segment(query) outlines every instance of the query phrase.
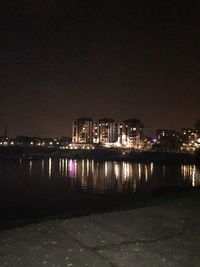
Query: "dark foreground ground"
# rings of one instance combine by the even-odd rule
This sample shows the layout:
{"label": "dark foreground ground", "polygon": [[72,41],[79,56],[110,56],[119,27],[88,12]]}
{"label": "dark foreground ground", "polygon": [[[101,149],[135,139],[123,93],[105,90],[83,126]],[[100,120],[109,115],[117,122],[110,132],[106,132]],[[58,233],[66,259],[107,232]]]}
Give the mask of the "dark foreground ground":
{"label": "dark foreground ground", "polygon": [[84,266],[99,267],[130,267],[144,267],[148,266],[156,267],[160,266],[175,267],[200,267],[200,193],[199,189],[195,189],[175,195],[171,195],[165,198],[157,198],[157,203],[152,203],[152,206],[148,206],[124,211],[116,211],[108,213],[98,214],[68,219],[55,219],[0,232],[0,266],[8,266],[12,267],[25,266],[27,267],[32,266],[36,267],[43,266],[60,267],[64,266],[73,267],[80,267]]}

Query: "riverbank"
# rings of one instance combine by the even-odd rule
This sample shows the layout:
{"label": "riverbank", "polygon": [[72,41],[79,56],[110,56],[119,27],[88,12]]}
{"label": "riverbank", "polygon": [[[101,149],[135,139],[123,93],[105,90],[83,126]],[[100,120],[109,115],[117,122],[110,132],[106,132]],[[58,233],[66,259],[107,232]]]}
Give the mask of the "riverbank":
{"label": "riverbank", "polygon": [[25,266],[49,266],[63,267],[61,266],[76,267],[84,266],[93,267],[111,267],[154,266],[187,267],[191,266],[196,267],[200,265],[200,250],[199,246],[200,240],[200,212],[199,208],[200,200],[199,189],[183,192],[177,198],[177,195],[169,201],[159,202],[156,205],[123,211],[118,211],[69,219],[51,219],[47,221],[22,227],[0,232],[0,266],[8,266],[12,267]]}
{"label": "riverbank", "polygon": [[153,162],[157,162],[164,163],[162,162],[177,163],[186,163],[190,164],[194,163],[199,163],[199,157],[194,153],[161,152],[147,151],[135,151],[127,149],[110,148],[90,149],[72,149],[64,150],[59,148],[43,147],[23,147],[20,146],[16,147],[0,147],[0,159],[6,159],[15,160],[23,158],[32,160],[36,159],[49,158],[47,157],[56,158],[60,158],[83,159],[93,159],[99,161],[118,161],[141,162],[147,162],[145,163]]}

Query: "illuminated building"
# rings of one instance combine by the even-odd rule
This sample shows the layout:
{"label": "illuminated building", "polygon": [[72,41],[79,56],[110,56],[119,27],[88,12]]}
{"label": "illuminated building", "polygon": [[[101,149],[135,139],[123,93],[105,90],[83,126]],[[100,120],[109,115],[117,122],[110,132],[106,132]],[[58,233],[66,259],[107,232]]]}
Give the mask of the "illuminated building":
{"label": "illuminated building", "polygon": [[92,143],[93,141],[93,120],[90,118],[80,118],[78,119],[73,121],[72,137],[72,141],[75,143]]}
{"label": "illuminated building", "polygon": [[123,123],[118,127],[121,127],[120,133],[120,135],[122,131],[122,136],[120,136],[120,137],[122,144],[128,147],[139,149],[143,146],[144,129],[144,125],[142,124],[140,120],[133,118],[132,119],[124,120]]}
{"label": "illuminated building", "polygon": [[148,150],[152,149],[152,145],[154,144],[154,140],[151,139],[153,138],[146,136],[145,135],[143,142],[143,148],[144,150]]}
{"label": "illuminated building", "polygon": [[140,120],[136,119],[132,119],[126,120],[120,123],[116,123],[114,119],[108,118],[99,119],[96,123],[90,118],[81,118],[73,121],[72,138],[72,142],[78,144],[84,143],[82,144],[93,143],[100,144],[104,146],[118,146],[116,147],[122,146],[132,148],[140,149],[143,147],[144,127]]}
{"label": "illuminated building", "polygon": [[166,141],[166,139],[170,139],[171,138],[175,139],[179,141],[182,141],[181,136],[179,132],[175,130],[159,129],[157,131],[157,137],[158,143],[161,143]]}
{"label": "illuminated building", "polygon": [[121,144],[123,144],[125,140],[125,136],[124,131],[123,123],[119,123],[118,126],[118,142]]}
{"label": "illuminated building", "polygon": [[157,129],[156,134],[157,132],[157,137],[158,143],[162,142],[163,138],[164,140],[166,136],[167,137],[169,134],[169,130],[165,129]]}
{"label": "illuminated building", "polygon": [[181,135],[178,131],[169,129],[158,129],[157,132],[157,145],[158,143],[161,147],[161,150],[166,151],[179,151],[180,149],[182,140]]}
{"label": "illuminated building", "polygon": [[182,136],[183,142],[188,143],[186,142],[196,141],[200,136],[200,131],[196,129],[187,128],[183,128],[182,131]]}
{"label": "illuminated building", "polygon": [[100,119],[98,122],[98,139],[99,143],[104,144],[114,143],[118,141],[118,126],[116,122],[112,119],[108,118],[103,118],[105,119]]}
{"label": "illuminated building", "polygon": [[99,130],[98,123],[96,122],[94,122],[93,127],[93,142],[95,143],[99,143]]}
{"label": "illuminated building", "polygon": [[183,141],[181,149],[183,151],[193,152],[197,149],[199,149],[200,145],[200,131],[196,129],[187,128],[183,128],[182,131],[182,139]]}

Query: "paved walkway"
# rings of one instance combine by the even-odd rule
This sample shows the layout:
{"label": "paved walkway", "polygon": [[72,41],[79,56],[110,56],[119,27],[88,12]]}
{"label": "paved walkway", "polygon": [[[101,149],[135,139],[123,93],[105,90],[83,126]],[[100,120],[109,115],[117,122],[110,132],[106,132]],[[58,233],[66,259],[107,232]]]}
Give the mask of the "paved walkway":
{"label": "paved walkway", "polygon": [[62,267],[82,267],[87,266],[96,267],[163,267],[200,267],[200,205],[199,201],[184,198],[164,205],[137,209],[127,211],[102,214],[64,220],[56,220],[0,232],[0,266],[4,267],[32,266],[37,267],[41,266]]}

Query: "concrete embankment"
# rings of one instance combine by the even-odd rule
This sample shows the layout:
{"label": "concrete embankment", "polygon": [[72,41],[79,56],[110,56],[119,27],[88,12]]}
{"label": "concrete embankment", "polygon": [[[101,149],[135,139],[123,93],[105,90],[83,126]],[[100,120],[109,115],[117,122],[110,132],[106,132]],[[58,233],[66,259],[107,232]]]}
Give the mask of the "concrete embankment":
{"label": "concrete embankment", "polygon": [[34,267],[46,266],[53,267],[80,267],[84,266],[93,267],[134,267],[132,266],[143,267],[151,266],[158,267],[200,267],[200,211],[199,207],[200,203],[199,190],[185,195],[172,201],[159,205],[131,210],[93,215],[89,216],[64,220],[51,220],[38,224],[34,224],[6,231],[0,232],[0,266],[5,267],[33,266]]}

